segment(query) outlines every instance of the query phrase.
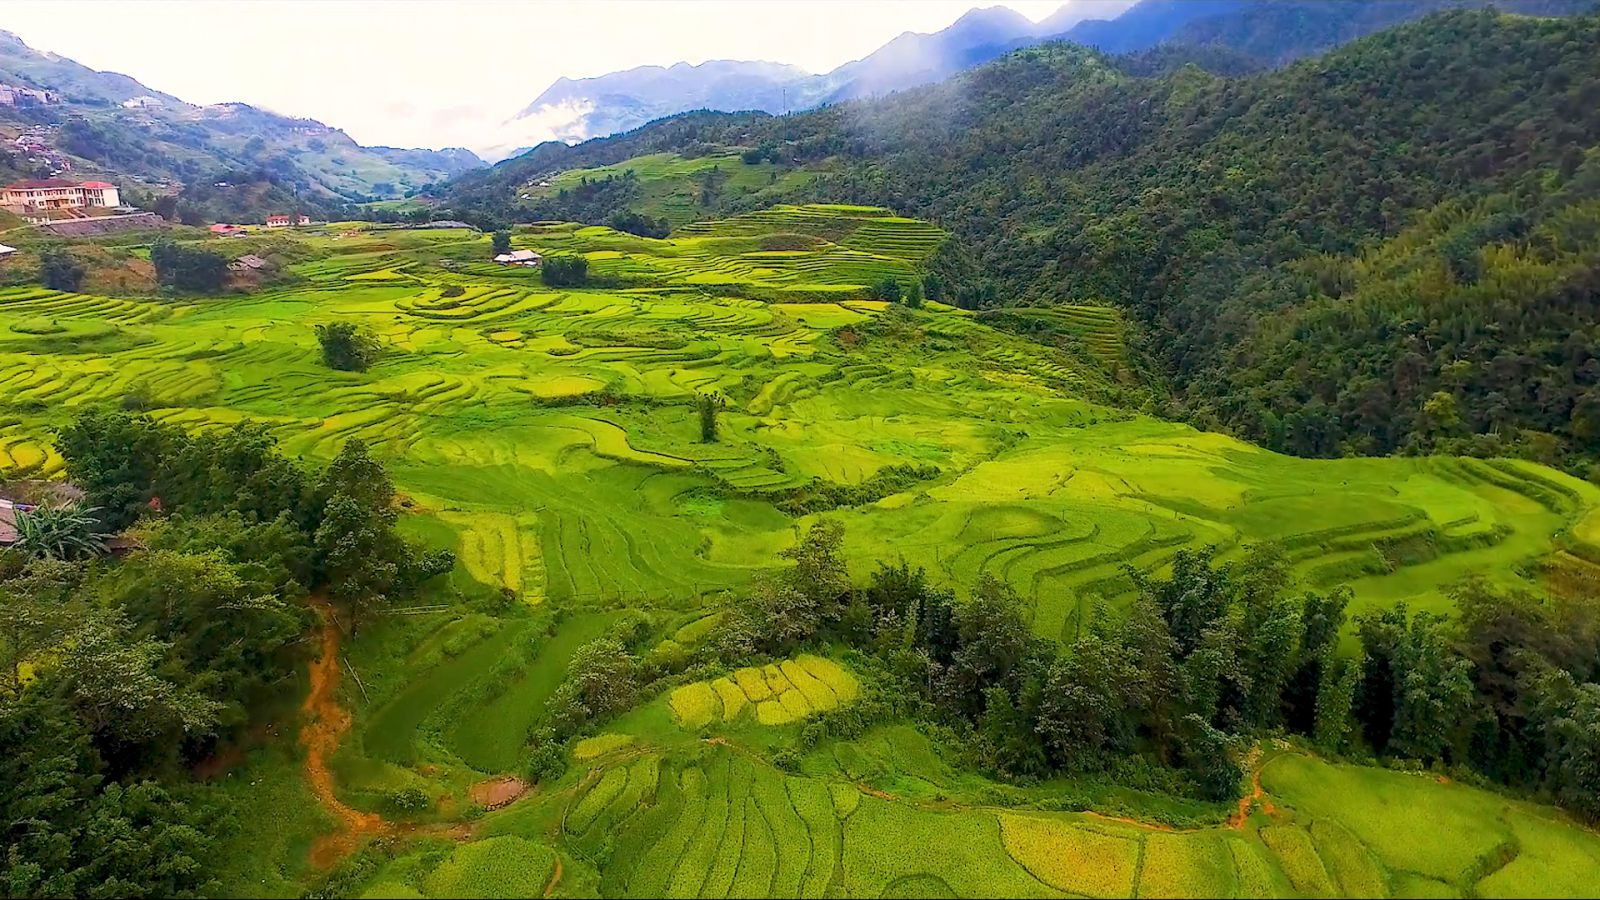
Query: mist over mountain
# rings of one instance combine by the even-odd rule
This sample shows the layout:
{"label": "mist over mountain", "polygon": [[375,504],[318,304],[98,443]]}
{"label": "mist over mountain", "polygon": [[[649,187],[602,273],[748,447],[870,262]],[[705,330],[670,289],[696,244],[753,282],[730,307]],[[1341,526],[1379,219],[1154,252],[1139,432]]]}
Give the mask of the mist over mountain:
{"label": "mist over mountain", "polygon": [[1037,24],[1006,7],[974,8],[944,30],[930,34],[906,32],[867,56],[820,75],[772,62],[719,60],[698,65],[646,66],[591,78],[559,79],[508,122],[500,146],[482,151],[489,160],[518,155],[545,139],[571,143],[631,130],[657,118],[697,109],[789,113],[831,103],[882,95],[939,81],[1020,48],[1052,40],[1065,40],[1113,53],[1137,52],[1168,42],[1226,47],[1269,65],[1282,64],[1405,21],[1446,9],[1489,5],[1531,15],[1569,15],[1592,7],[1591,0],[1401,0],[1373,4],[1343,0],[1288,0],[1266,3],[1249,0],[1132,0],[1128,2],[1068,3]]}
{"label": "mist over mountain", "polygon": [[1065,32],[1091,15],[1116,15],[1132,3],[1113,0],[1101,3],[1069,3],[1037,25],[1008,7],[974,8],[943,30],[930,34],[905,32],[867,56],[817,75],[795,66],[759,61],[715,60],[696,65],[644,66],[590,78],[557,80],[508,122],[501,147],[484,151],[490,158],[509,155],[548,138],[571,142],[626,131],[661,117],[693,109],[732,111],[755,110],[776,114],[812,108],[827,103],[880,95],[936,81],[1019,48]]}

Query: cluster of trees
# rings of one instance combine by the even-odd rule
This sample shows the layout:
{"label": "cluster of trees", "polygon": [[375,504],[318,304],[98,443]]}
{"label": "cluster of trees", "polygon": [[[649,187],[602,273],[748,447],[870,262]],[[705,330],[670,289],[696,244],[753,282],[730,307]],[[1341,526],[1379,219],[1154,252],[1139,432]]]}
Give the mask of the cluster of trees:
{"label": "cluster of trees", "polygon": [[338,321],[314,326],[324,364],[333,369],[343,371],[365,371],[382,355],[382,343],[369,330],[353,322]]}
{"label": "cluster of trees", "polygon": [[542,280],[547,286],[560,287],[580,287],[588,282],[588,259],[578,255],[552,255],[543,259],[541,264]]}
{"label": "cluster of trees", "polygon": [[[508,216],[490,216],[503,221],[521,221],[555,219],[601,223],[606,222],[611,216],[624,211],[639,199],[641,191],[637,176],[630,168],[620,175],[608,174],[602,178],[581,177],[577,186],[559,189],[555,196],[524,203],[517,212]],[[484,215],[485,211],[471,203],[463,206],[468,215]]]}
{"label": "cluster of trees", "polygon": [[892,276],[885,276],[871,286],[870,294],[873,299],[896,303],[904,303],[908,308],[918,309],[922,307],[924,298],[924,281],[919,278],[913,278],[904,282]]}
{"label": "cluster of trees", "polygon": [[86,273],[85,267],[63,248],[53,247],[42,251],[40,258],[40,281],[47,288],[58,291],[69,292],[78,292]]}
{"label": "cluster of trees", "polygon": [[228,813],[188,785],[186,768],[284,702],[313,620],[308,592],[328,592],[353,626],[454,563],[448,554],[424,553],[396,536],[389,478],[358,441],[349,442],[326,471],[314,472],[280,454],[266,429],[251,424],[198,437],[126,412],[87,411],[60,430],[58,445],[71,480],[86,490],[94,521],[75,511],[54,524],[59,534],[133,531],[136,550],[115,564],[89,552],[57,552],[26,542],[0,556],[0,781],[0,828],[7,851],[0,859],[0,882],[6,895],[196,896],[210,891],[207,854]]}
{"label": "cluster of trees", "polygon": [[1253,331],[1190,384],[1186,411],[1197,420],[1225,425],[1273,449],[1318,457],[1342,453],[1437,452],[1525,456],[1600,479],[1600,269],[1600,232],[1593,227],[1595,197],[1600,197],[1600,153],[1590,151],[1567,172],[1529,175],[1510,189],[1470,202],[1446,201],[1398,236],[1358,256],[1329,255],[1306,259],[1301,266],[1259,281],[1251,301],[1280,311],[1262,316]]}
{"label": "cluster of trees", "polygon": [[155,268],[160,285],[185,293],[214,294],[222,290],[227,277],[227,257],[205,249],[160,239],[151,248],[151,261]]}
{"label": "cluster of trees", "polygon": [[660,239],[667,237],[671,230],[670,221],[664,217],[653,219],[648,216],[629,210],[623,210],[614,214],[607,220],[607,224],[614,229],[643,237]]}
{"label": "cluster of trees", "polygon": [[1237,796],[1243,743],[1258,736],[1292,732],[1332,752],[1459,767],[1525,789],[1542,791],[1584,817],[1600,821],[1600,613],[1466,581],[1452,591],[1458,620],[1396,607],[1354,619],[1361,650],[1354,657],[1338,653],[1350,593],[1297,591],[1283,555],[1271,547],[1252,548],[1240,561],[1218,563],[1211,550],[1179,552],[1169,579],[1134,576],[1137,597],[1127,611],[1095,610],[1064,645],[1034,636],[1022,603],[1009,587],[985,575],[963,601],[905,564],[879,567],[864,590],[852,589],[841,554],[842,526],[824,520],[783,556],[793,565],[758,585],[751,599],[728,613],[716,642],[725,661],[788,655],[815,641],[844,641],[877,657],[898,692],[921,695],[942,719],[967,736],[975,757],[996,773],[1019,778],[1115,770],[1132,758],[1181,774],[1180,788],[1209,801]]}

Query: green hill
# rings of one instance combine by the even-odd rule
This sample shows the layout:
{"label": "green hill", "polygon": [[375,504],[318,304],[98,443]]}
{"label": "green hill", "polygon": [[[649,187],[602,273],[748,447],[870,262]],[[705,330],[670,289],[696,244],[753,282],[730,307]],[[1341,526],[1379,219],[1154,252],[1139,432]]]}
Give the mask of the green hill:
{"label": "green hill", "polygon": [[1166,411],[1202,425],[1217,425],[1276,449],[1311,456],[1427,450],[1515,455],[1555,462],[1582,476],[1595,461],[1592,279],[1597,166],[1600,18],[1549,19],[1460,10],[1381,33],[1280,70],[1227,77],[1182,64],[1185,48],[1170,48],[1153,75],[1138,61],[1057,43],[1023,50],[934,87],[782,118],[695,113],[573,148],[550,146],[453,182],[447,197],[459,213],[493,218],[521,215],[510,181],[600,165],[626,168],[630,156],[744,149],[818,175],[789,191],[791,199],[874,202],[936,223],[961,239],[935,265],[967,306],[1111,304],[1138,325],[1132,348],[1170,393]]}
{"label": "green hill", "polygon": [[[483,165],[468,150],[416,150],[361,146],[342,131],[313,120],[286,117],[238,102],[195,106],[118,73],[96,71],[64,57],[35,51],[9,32],[0,32],[0,84],[48,91],[49,101],[0,108],[0,128],[12,136],[23,132],[48,149],[53,160],[70,163],[73,171],[111,177],[137,200],[143,191],[161,195],[177,184],[184,187],[176,208],[165,210],[195,224],[215,220],[259,221],[267,214],[301,210],[324,216],[338,213],[349,204],[401,196]],[[50,174],[28,171],[23,160],[10,159],[21,175]]]}
{"label": "green hill", "polygon": [[[359,437],[393,473],[400,531],[456,555],[453,572],[343,638],[329,618],[296,753],[296,730],[229,721],[251,752],[210,762],[233,773],[203,785],[165,774],[198,806],[232,813],[200,869],[230,894],[397,896],[561,892],[578,896],[1189,895],[1267,896],[1581,890],[1600,869],[1594,837],[1535,797],[1583,810],[1581,770],[1527,758],[1534,713],[1505,712],[1474,692],[1441,699],[1514,749],[1484,757],[1452,716],[1440,751],[1412,733],[1380,734],[1368,700],[1325,735],[1336,691],[1313,678],[1319,746],[1508,769],[1527,799],[1310,757],[1306,707],[1263,713],[1302,742],[1290,752],[1237,718],[1257,694],[1299,696],[1308,655],[1365,692],[1385,684],[1342,654],[1357,644],[1377,660],[1400,600],[1419,613],[1401,626],[1392,665],[1467,664],[1423,613],[1459,614],[1471,629],[1497,629],[1478,593],[1558,597],[1521,635],[1558,627],[1584,647],[1582,604],[1600,575],[1600,488],[1529,462],[1455,457],[1300,459],[1128,410],[1143,394],[1116,373],[1125,327],[1106,306],[1057,306],[974,313],[930,301],[922,309],[867,299],[877,280],[918,276],[951,237],[934,226],[867,205],[788,205],[683,227],[664,240],[557,222],[517,230],[514,246],[588,261],[588,283],[553,288],[540,270],[489,263],[491,237],[471,230],[331,229],[288,236],[287,283],[229,297],[124,298],[11,286],[0,293],[0,469],[12,481],[62,473],[54,431],[82,410],[118,405],[190,433],[239,434],[243,421],[262,422],[287,455],[318,469]],[[1279,547],[1273,583],[1241,594],[1185,658],[1171,706],[1128,698],[1114,716],[1203,708],[1205,684],[1222,685],[1211,718],[1145,726],[1076,761],[1039,739],[1043,704],[1083,696],[1057,684],[1148,613],[1153,578],[1193,579],[1197,558],[1212,585],[1255,570],[1265,543]],[[817,637],[796,650],[730,649],[752,604],[780,601],[823,522],[843,527],[837,553],[846,595],[881,604],[885,562],[926,571],[914,629],[859,606],[845,618],[878,638]],[[268,545],[204,548],[202,535],[245,526],[243,518],[191,518],[166,510],[134,533],[140,541],[191,538],[80,571],[93,598],[150,565],[209,564],[274,547],[288,521],[252,526]],[[1029,647],[1014,707],[1002,680],[961,711],[974,689],[915,665],[964,670],[990,638]],[[313,326],[349,322],[377,337],[382,353],[363,373],[328,369]],[[242,565],[231,580],[175,582],[184,598],[268,576]],[[51,644],[23,659],[31,678],[54,678],[63,658]],[[1549,684],[1536,693],[1557,718],[1584,714]],[[1340,605],[1313,644],[1318,598]],[[288,571],[285,607],[312,616]],[[962,649],[938,658],[940,627]],[[716,440],[702,431],[709,399]]]}

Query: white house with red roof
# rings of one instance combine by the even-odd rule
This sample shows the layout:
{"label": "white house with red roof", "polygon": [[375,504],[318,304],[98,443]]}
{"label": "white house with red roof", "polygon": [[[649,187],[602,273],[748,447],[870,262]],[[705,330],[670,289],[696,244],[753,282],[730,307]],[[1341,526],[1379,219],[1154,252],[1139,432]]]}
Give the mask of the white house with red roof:
{"label": "white house with red roof", "polygon": [[0,189],[0,205],[7,207],[18,207],[18,211],[60,209],[109,208],[121,205],[118,189],[111,183],[100,181],[82,181],[58,178],[17,181]]}

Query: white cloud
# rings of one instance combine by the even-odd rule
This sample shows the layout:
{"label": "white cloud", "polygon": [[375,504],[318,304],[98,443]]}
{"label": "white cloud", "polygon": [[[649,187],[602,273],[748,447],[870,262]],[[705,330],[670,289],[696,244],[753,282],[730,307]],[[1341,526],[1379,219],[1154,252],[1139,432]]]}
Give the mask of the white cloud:
{"label": "white cloud", "polygon": [[[685,3],[624,0],[513,2],[502,0],[331,2],[177,0],[0,0],[0,27],[15,32],[33,47],[62,54],[97,69],[118,71],[191,102],[243,101],[289,115],[312,117],[344,130],[363,143],[422,147],[465,146],[488,149],[499,128],[558,77],[583,78],[640,65],[727,59],[757,59],[791,63],[817,73],[865,55],[903,31],[937,31],[983,0],[694,0]],[[573,132],[577,110],[552,110],[534,120],[552,137]],[[1004,0],[1004,4],[1038,21],[1065,0]],[[541,135],[530,129],[527,143]]]}

